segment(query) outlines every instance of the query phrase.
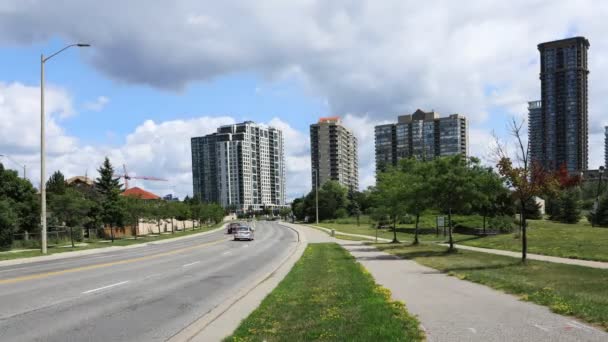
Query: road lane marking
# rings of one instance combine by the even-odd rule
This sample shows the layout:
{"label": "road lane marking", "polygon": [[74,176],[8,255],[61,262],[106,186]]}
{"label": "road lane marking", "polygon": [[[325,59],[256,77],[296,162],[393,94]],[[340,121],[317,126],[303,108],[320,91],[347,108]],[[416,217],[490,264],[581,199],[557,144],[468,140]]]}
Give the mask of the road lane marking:
{"label": "road lane marking", "polygon": [[571,322],[567,322],[566,324],[571,327],[578,329],[583,329],[580,326],[576,325]]}
{"label": "road lane marking", "polygon": [[470,328],[467,329],[469,330],[473,333],[476,334],[477,332],[475,328],[470,327]]}
{"label": "road lane marking", "polygon": [[111,262],[79,267],[57,271],[54,271],[6,279],[0,279],[0,285],[20,282],[30,280],[45,278],[52,276],[65,274],[78,272],[113,266],[132,263],[172,255],[206,246],[209,246],[229,241],[228,239],[223,238],[221,239],[193,246],[170,251],[141,257]]}
{"label": "road lane marking", "polygon": [[223,252],[222,255],[229,255],[232,253],[229,251],[225,251],[227,252]]}
{"label": "road lane marking", "polygon": [[601,331],[597,329],[583,324],[575,321],[571,321],[567,324],[569,324],[581,329],[585,329],[593,331]]}
{"label": "road lane marking", "polygon": [[127,283],[130,281],[123,281],[121,282],[109,285],[94,289],[83,292],[81,293],[86,294],[97,292],[106,289],[122,285]]}
{"label": "road lane marking", "polygon": [[533,324],[533,326],[537,328],[546,332],[547,332],[550,330],[546,328],[537,324]]}
{"label": "road lane marking", "polygon": [[197,262],[193,262],[188,264],[183,265],[182,267],[187,267],[200,263],[200,261],[195,261]]}

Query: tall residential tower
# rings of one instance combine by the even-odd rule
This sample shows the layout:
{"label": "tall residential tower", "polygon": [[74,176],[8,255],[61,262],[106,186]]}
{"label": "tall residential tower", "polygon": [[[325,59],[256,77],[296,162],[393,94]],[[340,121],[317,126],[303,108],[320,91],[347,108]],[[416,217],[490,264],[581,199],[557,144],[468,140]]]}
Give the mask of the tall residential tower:
{"label": "tall residential tower", "polygon": [[388,166],[396,166],[400,159],[413,157],[423,160],[430,160],[439,156],[461,155],[468,156],[468,129],[466,117],[459,114],[454,114],[441,118],[435,111],[425,112],[419,109],[412,114],[398,116],[398,123],[375,126],[375,135],[376,172],[384,171]]}
{"label": "tall residential tower", "polygon": [[530,143],[531,159],[540,163],[546,170],[555,170],[564,164],[570,172],[580,172],[588,169],[588,88],[587,84],[589,70],[587,60],[589,41],[583,37],[571,38],[543,43],[538,45],[540,56],[541,106],[540,114],[535,111],[530,111]]}
{"label": "tall residential tower", "polygon": [[[327,181],[332,180],[337,181],[344,186],[353,190],[358,190],[358,169],[357,140],[353,133],[342,125],[339,117],[330,117],[328,118],[321,118],[319,122],[310,126],[312,179],[313,189],[318,185],[320,186]],[[318,178],[316,173],[318,169]]]}
{"label": "tall residential tower", "polygon": [[262,126],[248,121],[238,124],[221,126],[215,133],[200,137],[191,137],[193,181],[194,195],[206,202],[216,202],[227,208],[231,208],[242,211],[251,210],[260,210],[266,207],[279,207],[285,205],[285,168],[284,163],[283,136],[280,130],[270,127]]}

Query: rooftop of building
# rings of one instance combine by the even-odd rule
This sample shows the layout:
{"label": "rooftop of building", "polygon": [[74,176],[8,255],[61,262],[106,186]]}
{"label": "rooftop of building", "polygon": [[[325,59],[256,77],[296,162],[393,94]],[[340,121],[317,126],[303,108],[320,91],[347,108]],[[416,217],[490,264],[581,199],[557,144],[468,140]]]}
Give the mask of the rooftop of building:
{"label": "rooftop of building", "polygon": [[89,186],[93,186],[94,184],[94,180],[88,177],[84,176],[75,176],[66,180],[66,183],[69,185],[81,183],[79,184],[85,184]]}
{"label": "rooftop of building", "polygon": [[573,37],[557,40],[551,41],[538,44],[538,49],[550,48],[559,47],[564,47],[574,43],[582,43],[587,47],[591,46],[590,45],[589,40],[582,36],[575,36],[577,37]]}
{"label": "rooftop of building", "polygon": [[340,124],[341,122],[341,118],[338,116],[335,116],[331,117],[321,117],[318,122],[319,124],[322,123],[333,123]]}
{"label": "rooftop of building", "polygon": [[426,112],[418,108],[414,113],[405,115],[398,115],[398,124],[405,124],[410,123],[413,121],[430,121],[451,119],[460,118],[466,118],[462,115],[458,114],[451,114],[445,117],[440,117],[440,114],[433,110]]}
{"label": "rooftop of building", "polygon": [[120,194],[123,196],[142,199],[145,200],[153,200],[160,199],[160,196],[158,196],[152,193],[142,189],[138,187],[134,187],[127,189]]}

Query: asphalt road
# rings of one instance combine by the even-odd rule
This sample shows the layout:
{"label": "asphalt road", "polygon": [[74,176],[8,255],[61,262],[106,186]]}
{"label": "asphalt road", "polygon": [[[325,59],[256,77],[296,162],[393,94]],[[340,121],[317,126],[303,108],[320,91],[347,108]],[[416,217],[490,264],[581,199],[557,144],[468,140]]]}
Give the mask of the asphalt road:
{"label": "asphalt road", "polygon": [[248,284],[267,272],[288,255],[296,246],[297,236],[292,230],[273,222],[256,222],[255,241],[235,241],[223,231],[168,243],[52,261],[44,261],[22,265],[0,267],[0,341],[165,341]]}

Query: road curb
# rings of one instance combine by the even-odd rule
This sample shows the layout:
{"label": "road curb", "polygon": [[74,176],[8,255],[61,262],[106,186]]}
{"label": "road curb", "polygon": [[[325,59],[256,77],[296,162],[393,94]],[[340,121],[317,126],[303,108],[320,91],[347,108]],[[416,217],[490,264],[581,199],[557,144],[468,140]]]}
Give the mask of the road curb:
{"label": "road curb", "polygon": [[168,243],[211,234],[224,229],[228,223],[224,223],[221,227],[209,231],[182,236],[181,237],[169,238],[157,241],[126,246],[114,246],[95,248],[86,250],[60,253],[48,255],[0,261],[0,267],[28,264],[43,261],[58,260],[80,256],[85,256],[120,250],[126,250],[148,246]]}
{"label": "road curb", "polygon": [[262,276],[250,286],[242,289],[234,296],[226,300],[196,320],[166,341],[172,342],[199,341],[220,341],[224,338],[229,335],[237,328],[241,321],[257,308],[262,301],[283,279],[287,275],[294,265],[300,258],[307,246],[307,242],[303,233],[296,227],[280,223],[279,224],[296,232],[298,239],[297,246],[289,255],[279,262],[277,267]]}

